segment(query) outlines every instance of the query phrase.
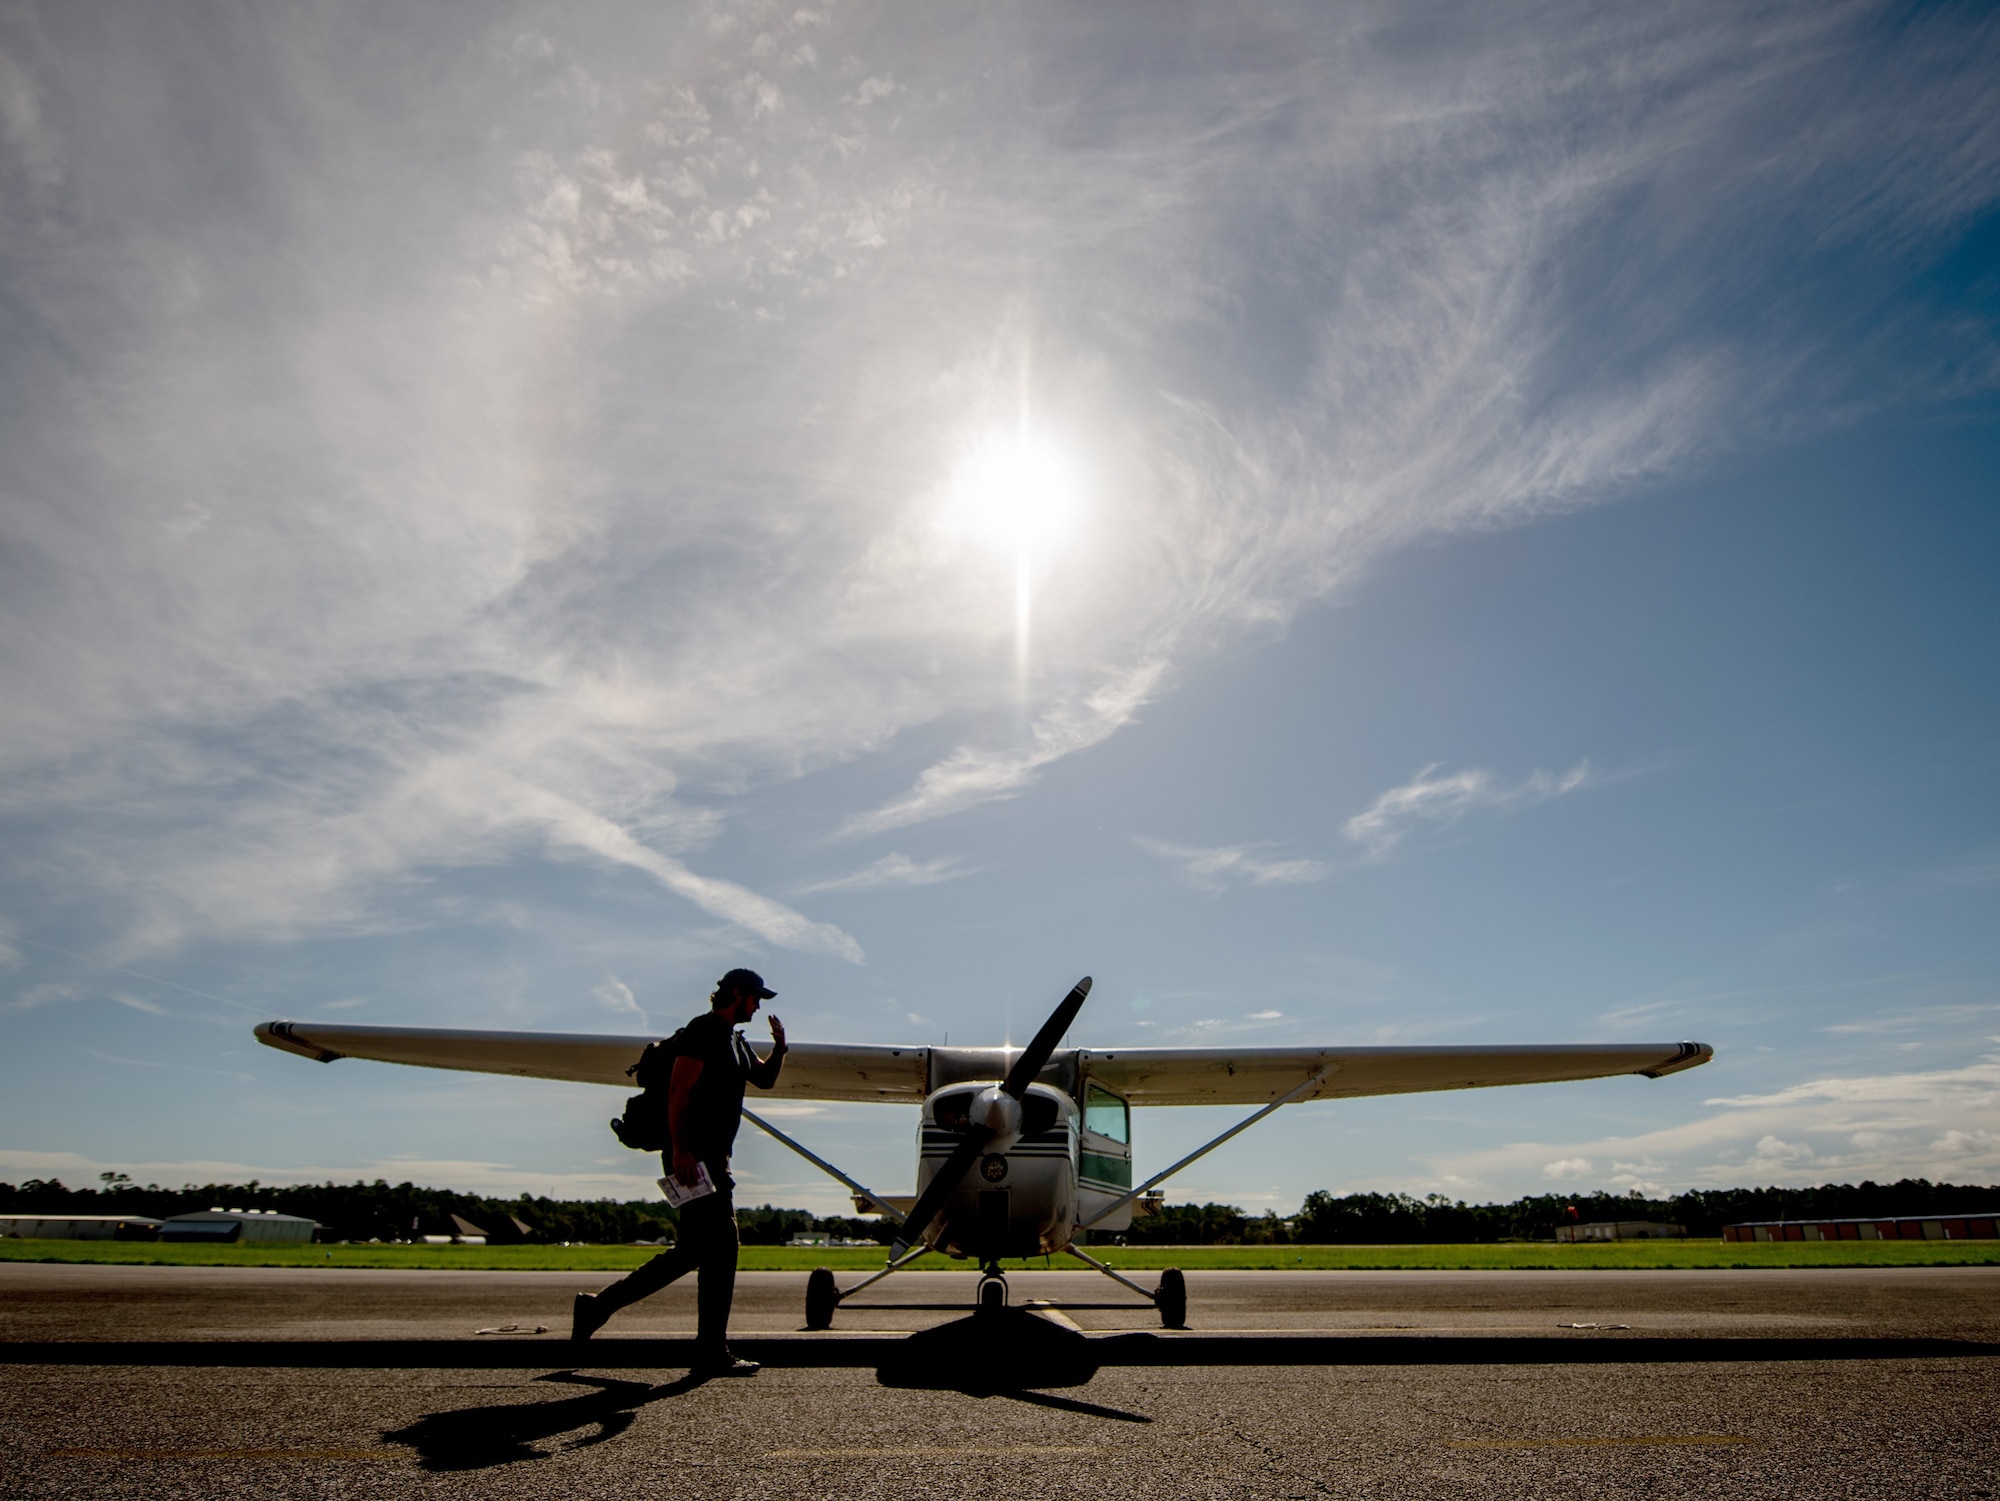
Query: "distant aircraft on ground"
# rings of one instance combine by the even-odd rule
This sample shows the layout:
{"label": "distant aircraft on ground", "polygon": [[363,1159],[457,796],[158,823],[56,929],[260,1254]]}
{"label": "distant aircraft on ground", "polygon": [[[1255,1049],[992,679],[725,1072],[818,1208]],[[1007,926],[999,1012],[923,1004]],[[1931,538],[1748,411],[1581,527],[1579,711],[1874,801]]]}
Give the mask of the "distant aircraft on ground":
{"label": "distant aircraft on ground", "polygon": [[[1186,1281],[1173,1269],[1151,1290],[1113,1270],[1077,1244],[1085,1232],[1117,1233],[1158,1203],[1148,1196],[1162,1182],[1285,1104],[1300,1101],[1636,1075],[1656,1078],[1706,1063],[1714,1050],[1700,1043],[1437,1047],[1059,1048],[1091,989],[1088,977],[1075,986],[1025,1048],[792,1043],[773,1097],[921,1104],[915,1195],[877,1194],[746,1108],[745,1118],[847,1186],[859,1212],[878,1212],[900,1226],[885,1268],[844,1290],[824,1267],[808,1279],[807,1327],[827,1329],[843,1300],[931,1251],[976,1260],[982,1268],[976,1307],[1002,1310],[1008,1299],[1001,1258],[1067,1253],[1149,1300],[1169,1328],[1184,1325]],[[353,1026],[276,1020],[254,1029],[261,1043],[323,1062],[350,1057],[420,1066],[630,1087],[627,1072],[651,1037]],[[1254,1113],[1137,1187],[1132,1186],[1131,1106],[1255,1104]]]}

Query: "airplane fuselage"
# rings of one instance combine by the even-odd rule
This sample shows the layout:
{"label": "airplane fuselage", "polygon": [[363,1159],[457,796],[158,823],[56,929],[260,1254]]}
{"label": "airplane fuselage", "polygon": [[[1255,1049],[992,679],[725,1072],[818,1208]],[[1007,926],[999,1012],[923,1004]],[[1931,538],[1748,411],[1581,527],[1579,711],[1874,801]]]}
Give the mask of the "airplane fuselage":
{"label": "airplane fuselage", "polygon": [[[926,1098],[920,1118],[917,1194],[921,1195],[958,1146],[971,1122],[991,1125],[1001,1132],[945,1203],[923,1238],[938,1252],[981,1260],[1055,1254],[1072,1245],[1078,1228],[1124,1195],[1132,1180],[1125,1101],[1098,1086],[1084,1084],[1093,1108],[1086,1112],[1067,1091],[1049,1084],[1034,1083],[1011,1113],[993,1082],[967,1081],[936,1090]],[[1115,1232],[1128,1228],[1132,1212],[1128,1205],[1095,1228]]]}

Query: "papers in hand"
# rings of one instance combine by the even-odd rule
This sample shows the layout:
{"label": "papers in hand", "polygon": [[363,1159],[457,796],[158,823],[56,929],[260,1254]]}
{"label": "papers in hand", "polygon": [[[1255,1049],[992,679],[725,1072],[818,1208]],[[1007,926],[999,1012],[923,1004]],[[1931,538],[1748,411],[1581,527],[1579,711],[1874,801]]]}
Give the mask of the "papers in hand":
{"label": "papers in hand", "polygon": [[714,1194],[716,1187],[705,1164],[698,1164],[693,1184],[687,1184],[671,1174],[658,1180],[658,1185],[671,1206],[678,1208],[690,1202]]}

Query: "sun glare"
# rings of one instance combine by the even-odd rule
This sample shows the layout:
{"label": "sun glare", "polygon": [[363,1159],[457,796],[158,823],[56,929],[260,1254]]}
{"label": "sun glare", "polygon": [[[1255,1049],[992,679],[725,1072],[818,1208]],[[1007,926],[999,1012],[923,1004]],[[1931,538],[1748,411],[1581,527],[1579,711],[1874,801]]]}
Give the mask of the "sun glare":
{"label": "sun glare", "polygon": [[957,487],[959,505],[972,531],[1015,548],[1037,548],[1046,545],[1065,529],[1076,508],[1077,486],[1073,469],[1057,449],[1045,442],[1029,436],[994,435],[977,448],[960,472]]}
{"label": "sun glare", "polygon": [[957,473],[952,492],[959,520],[970,533],[1012,551],[1015,574],[1015,664],[1019,691],[1025,695],[1029,681],[1031,626],[1037,557],[1045,558],[1072,522],[1079,503],[1079,486],[1075,469],[1060,448],[1025,433],[992,435],[971,453]]}

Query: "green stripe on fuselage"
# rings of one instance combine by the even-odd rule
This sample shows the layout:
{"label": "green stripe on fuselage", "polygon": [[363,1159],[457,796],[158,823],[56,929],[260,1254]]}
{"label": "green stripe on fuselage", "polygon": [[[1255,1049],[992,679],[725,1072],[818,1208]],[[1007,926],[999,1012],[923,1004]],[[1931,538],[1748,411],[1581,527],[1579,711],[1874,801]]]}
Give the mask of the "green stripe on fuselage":
{"label": "green stripe on fuselage", "polygon": [[1086,1151],[1080,1154],[1079,1178],[1087,1186],[1104,1186],[1122,1191],[1131,1188],[1131,1159]]}

